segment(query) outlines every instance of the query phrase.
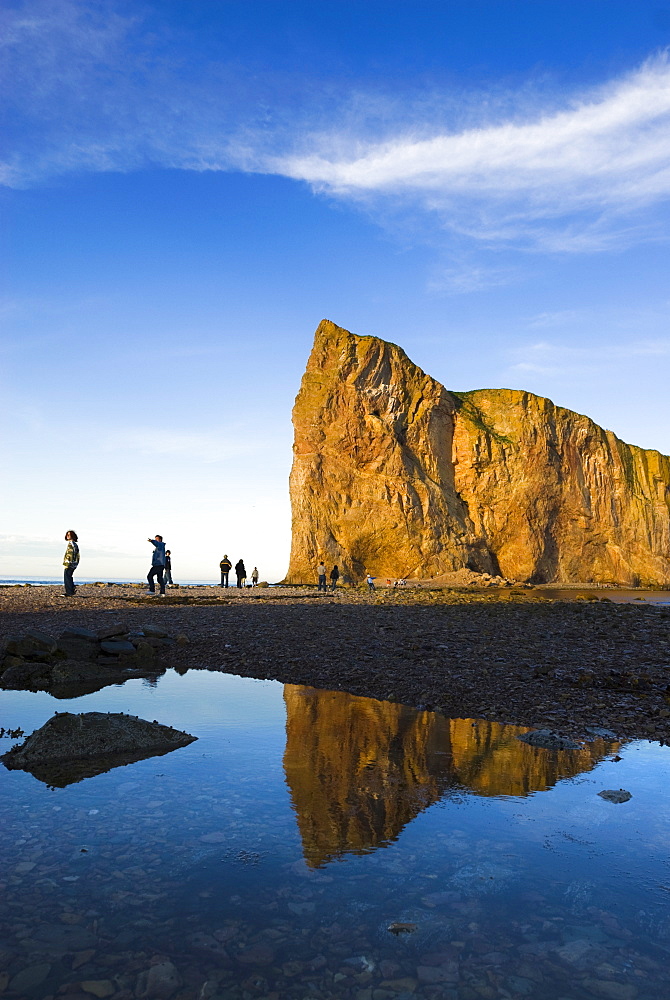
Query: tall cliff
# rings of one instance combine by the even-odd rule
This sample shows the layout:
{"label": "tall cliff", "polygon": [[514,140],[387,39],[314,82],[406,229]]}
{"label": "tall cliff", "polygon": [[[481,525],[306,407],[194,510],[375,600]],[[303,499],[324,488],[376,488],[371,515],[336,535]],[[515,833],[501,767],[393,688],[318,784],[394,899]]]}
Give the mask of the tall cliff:
{"label": "tall cliff", "polygon": [[374,337],[358,337],[326,320],[319,327],[293,412],[295,440],[290,484],[293,522],[291,560],[287,578],[290,582],[315,581],[315,566],[322,558],[356,581],[367,571],[378,577],[435,578],[463,567],[531,582],[605,582],[625,585],[670,584],[670,458],[627,444],[589,419],[527,392],[503,389],[452,393],[414,365],[399,347]]}

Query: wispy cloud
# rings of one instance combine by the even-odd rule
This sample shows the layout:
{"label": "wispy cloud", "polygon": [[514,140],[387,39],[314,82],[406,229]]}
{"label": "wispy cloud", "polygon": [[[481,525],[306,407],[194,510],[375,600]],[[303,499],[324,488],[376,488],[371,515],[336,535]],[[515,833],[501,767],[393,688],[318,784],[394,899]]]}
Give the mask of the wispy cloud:
{"label": "wispy cloud", "polygon": [[[5,185],[21,186],[70,171],[129,171],[148,164],[194,171],[236,170],[279,175],[305,182],[317,193],[367,208],[379,220],[419,218],[412,236],[420,238],[422,226],[467,246],[578,253],[604,251],[667,237],[667,226],[658,209],[670,198],[670,63],[663,53],[620,78],[585,93],[561,94],[527,84],[515,93],[367,95],[334,79],[310,80],[304,75],[277,77],[272,70],[192,57],[189,38],[176,41],[150,8],[138,5],[125,15],[111,0],[31,0],[4,16],[5,85],[14,140],[13,150],[0,167]],[[458,267],[445,269],[444,282],[468,290],[501,278]]]}
{"label": "wispy cloud", "polygon": [[120,430],[108,435],[103,443],[103,450],[110,452],[132,452],[157,457],[178,456],[184,458],[191,458],[203,463],[219,463],[241,455],[254,453],[262,448],[261,443],[240,436],[236,438],[230,433],[184,432],[177,430],[138,427]]}
{"label": "wispy cloud", "polygon": [[670,358],[670,337],[651,340],[643,340],[592,347],[576,347],[548,341],[540,341],[514,350],[512,362],[507,371],[511,373],[531,373],[555,376],[568,376],[575,377],[595,374],[602,371],[604,367],[613,365],[620,369],[622,363],[639,359]]}
{"label": "wispy cloud", "polygon": [[274,82],[245,75],[242,66],[232,61],[226,64],[199,59],[186,35],[176,39],[167,24],[162,24],[150,6],[139,3],[130,7],[111,0],[21,0],[0,19],[1,77],[10,151],[0,165],[0,182],[11,187],[28,186],[47,178],[72,172],[128,171],[151,165],[191,170],[244,169],[256,165],[264,147],[268,95]]}
{"label": "wispy cloud", "polygon": [[494,246],[513,241],[554,251],[592,251],[661,234],[641,212],[670,196],[670,65],[665,54],[650,61],[624,78],[601,87],[594,93],[572,98],[564,109],[547,114],[538,109],[533,120],[504,122],[426,137],[407,134],[379,143],[359,144],[353,155],[343,154],[341,136],[321,135],[317,152],[280,158],[276,168],[338,198],[407,198],[439,216],[444,224],[457,232]]}

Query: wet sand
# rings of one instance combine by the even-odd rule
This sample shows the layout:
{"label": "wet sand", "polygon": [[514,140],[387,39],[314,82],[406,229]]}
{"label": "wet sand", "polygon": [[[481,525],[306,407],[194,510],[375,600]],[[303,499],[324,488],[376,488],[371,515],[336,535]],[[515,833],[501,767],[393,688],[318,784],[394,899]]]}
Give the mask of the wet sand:
{"label": "wet sand", "polygon": [[170,664],[178,669],[207,669],[355,693],[439,711],[450,717],[474,718],[551,728],[576,736],[588,736],[587,727],[604,727],[623,739],[641,738],[670,742],[670,609],[662,603],[668,596],[661,591],[640,602],[622,592],[573,590],[558,595],[547,589],[430,590],[413,588],[368,592],[340,590],[320,596],[314,588],[278,588],[237,591],[215,587],[171,588],[166,598],[144,596],[141,587],[83,585],[73,599],[62,599],[60,587],[0,587],[0,636],[36,630],[57,636],[67,626],[98,628],[118,621],[133,626],[152,624],[189,637],[189,644],[175,651]]}

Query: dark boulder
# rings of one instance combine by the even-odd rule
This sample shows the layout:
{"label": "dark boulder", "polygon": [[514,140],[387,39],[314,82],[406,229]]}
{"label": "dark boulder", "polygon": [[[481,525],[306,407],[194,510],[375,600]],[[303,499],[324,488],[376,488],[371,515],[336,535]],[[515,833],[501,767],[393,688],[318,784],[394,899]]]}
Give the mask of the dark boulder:
{"label": "dark boulder", "polygon": [[196,737],[168,726],[120,713],[105,713],[93,712],[76,715],[68,712],[56,714],[19,746],[14,747],[0,758],[9,770],[26,770],[45,783],[61,787],[119,766],[152,756],[164,754],[193,742]]}

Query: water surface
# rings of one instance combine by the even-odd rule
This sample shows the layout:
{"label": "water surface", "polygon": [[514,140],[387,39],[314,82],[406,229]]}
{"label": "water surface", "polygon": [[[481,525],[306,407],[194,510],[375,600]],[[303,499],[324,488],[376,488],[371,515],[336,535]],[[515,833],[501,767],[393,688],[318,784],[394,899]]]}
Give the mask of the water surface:
{"label": "water surface", "polygon": [[[514,738],[523,729],[479,720],[455,720],[372,699],[192,670],[183,676],[170,671],[154,684],[136,680],[64,703],[44,694],[2,691],[0,726],[33,730],[57,711],[123,711],[187,730],[199,739],[187,747],[52,789],[28,773],[0,770],[0,988],[8,998],[45,998],[64,988],[73,996],[105,995],[125,1000],[144,990],[151,965],[172,962],[179,980],[175,1000],[330,997],[363,1000],[437,996],[455,1000],[530,997],[546,1000],[656,1000],[669,995],[670,917],[668,749],[642,742],[624,746],[602,737],[577,750],[555,754],[531,748]],[[631,801],[615,806],[599,797],[599,790],[621,786],[633,792]]]}

